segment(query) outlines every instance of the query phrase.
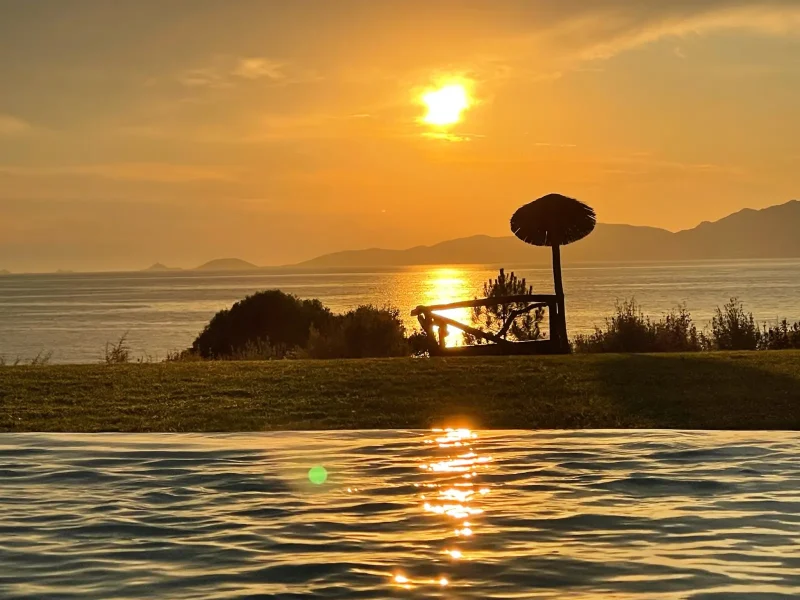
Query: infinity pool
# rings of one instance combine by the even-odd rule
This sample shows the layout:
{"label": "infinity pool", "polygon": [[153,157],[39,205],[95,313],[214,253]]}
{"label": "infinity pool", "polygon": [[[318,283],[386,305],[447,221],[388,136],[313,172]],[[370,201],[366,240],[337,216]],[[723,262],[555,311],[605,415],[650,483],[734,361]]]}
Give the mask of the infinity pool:
{"label": "infinity pool", "polygon": [[703,599],[800,598],[800,433],[640,431],[546,432],[431,431],[288,433],[233,435],[51,435],[29,434],[0,435],[0,598],[50,599],[436,598]]}

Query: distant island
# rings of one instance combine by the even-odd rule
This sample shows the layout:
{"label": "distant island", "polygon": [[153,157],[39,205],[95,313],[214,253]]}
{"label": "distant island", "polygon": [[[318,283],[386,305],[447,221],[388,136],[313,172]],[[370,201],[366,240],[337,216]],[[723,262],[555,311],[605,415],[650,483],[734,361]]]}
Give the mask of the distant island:
{"label": "distant island", "polygon": [[259,267],[246,261],[236,258],[225,258],[221,259],[215,259],[196,267],[195,270],[208,271],[238,271],[258,269]]}
{"label": "distant island", "polygon": [[12,273],[9,271],[4,269],[0,269],[0,275],[9,275]]}
{"label": "distant island", "polygon": [[190,271],[238,271],[259,269],[258,266],[243,260],[235,258],[225,258],[212,260],[194,268],[186,269],[179,267],[170,267],[162,263],[158,262],[142,270],[142,272],[167,272]]}
{"label": "distant island", "polygon": [[177,267],[169,267],[161,263],[158,262],[143,270],[143,271],[154,272],[180,271],[184,269]]}
{"label": "distant island", "polygon": [[[603,261],[651,261],[719,259],[800,258],[800,200],[793,201],[759,210],[745,209],[714,222],[704,222],[692,229],[677,232],[651,227],[599,223],[591,236],[569,246],[564,252],[564,263]],[[328,254],[294,265],[306,268],[403,266],[433,264],[512,264],[516,263],[549,264],[550,250],[523,245],[514,236],[498,237],[479,235],[442,242],[429,246],[419,246],[403,250],[373,249],[345,251]]]}

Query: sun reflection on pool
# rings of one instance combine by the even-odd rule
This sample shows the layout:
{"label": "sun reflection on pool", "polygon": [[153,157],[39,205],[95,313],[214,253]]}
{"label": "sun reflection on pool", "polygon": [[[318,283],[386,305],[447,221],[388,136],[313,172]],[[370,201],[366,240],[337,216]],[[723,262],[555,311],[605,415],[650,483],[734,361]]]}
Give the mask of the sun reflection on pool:
{"label": "sun reflection on pool", "polygon": [[[413,484],[420,490],[418,496],[423,514],[442,521],[442,546],[436,550],[443,556],[443,566],[454,568],[456,563],[470,560],[470,544],[480,526],[479,520],[485,509],[479,504],[491,490],[485,485],[478,486],[476,479],[490,467],[493,458],[479,454],[473,446],[478,434],[466,428],[434,429],[421,445],[429,454],[427,460],[419,465],[419,474],[426,480]],[[393,574],[393,582],[400,587],[426,584],[451,585],[452,579],[442,576],[439,580],[416,580],[405,574]],[[470,481],[463,481],[466,476]]]}

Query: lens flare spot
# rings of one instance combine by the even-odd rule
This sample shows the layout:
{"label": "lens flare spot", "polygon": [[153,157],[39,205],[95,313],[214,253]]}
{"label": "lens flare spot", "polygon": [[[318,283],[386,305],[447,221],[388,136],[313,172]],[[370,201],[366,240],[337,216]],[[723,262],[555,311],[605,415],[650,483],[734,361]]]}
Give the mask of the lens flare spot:
{"label": "lens flare spot", "polygon": [[322,466],[314,466],[309,470],[308,474],[308,478],[310,482],[316,485],[321,485],[325,483],[327,479],[328,475],[327,470]]}

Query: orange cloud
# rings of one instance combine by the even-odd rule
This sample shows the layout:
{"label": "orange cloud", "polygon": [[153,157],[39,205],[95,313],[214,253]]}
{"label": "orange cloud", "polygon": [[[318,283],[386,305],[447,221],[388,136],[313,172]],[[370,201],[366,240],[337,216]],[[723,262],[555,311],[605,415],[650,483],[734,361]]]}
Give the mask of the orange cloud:
{"label": "orange cloud", "polygon": [[13,135],[23,133],[28,131],[31,129],[31,125],[22,119],[9,115],[0,114],[0,135]]}

